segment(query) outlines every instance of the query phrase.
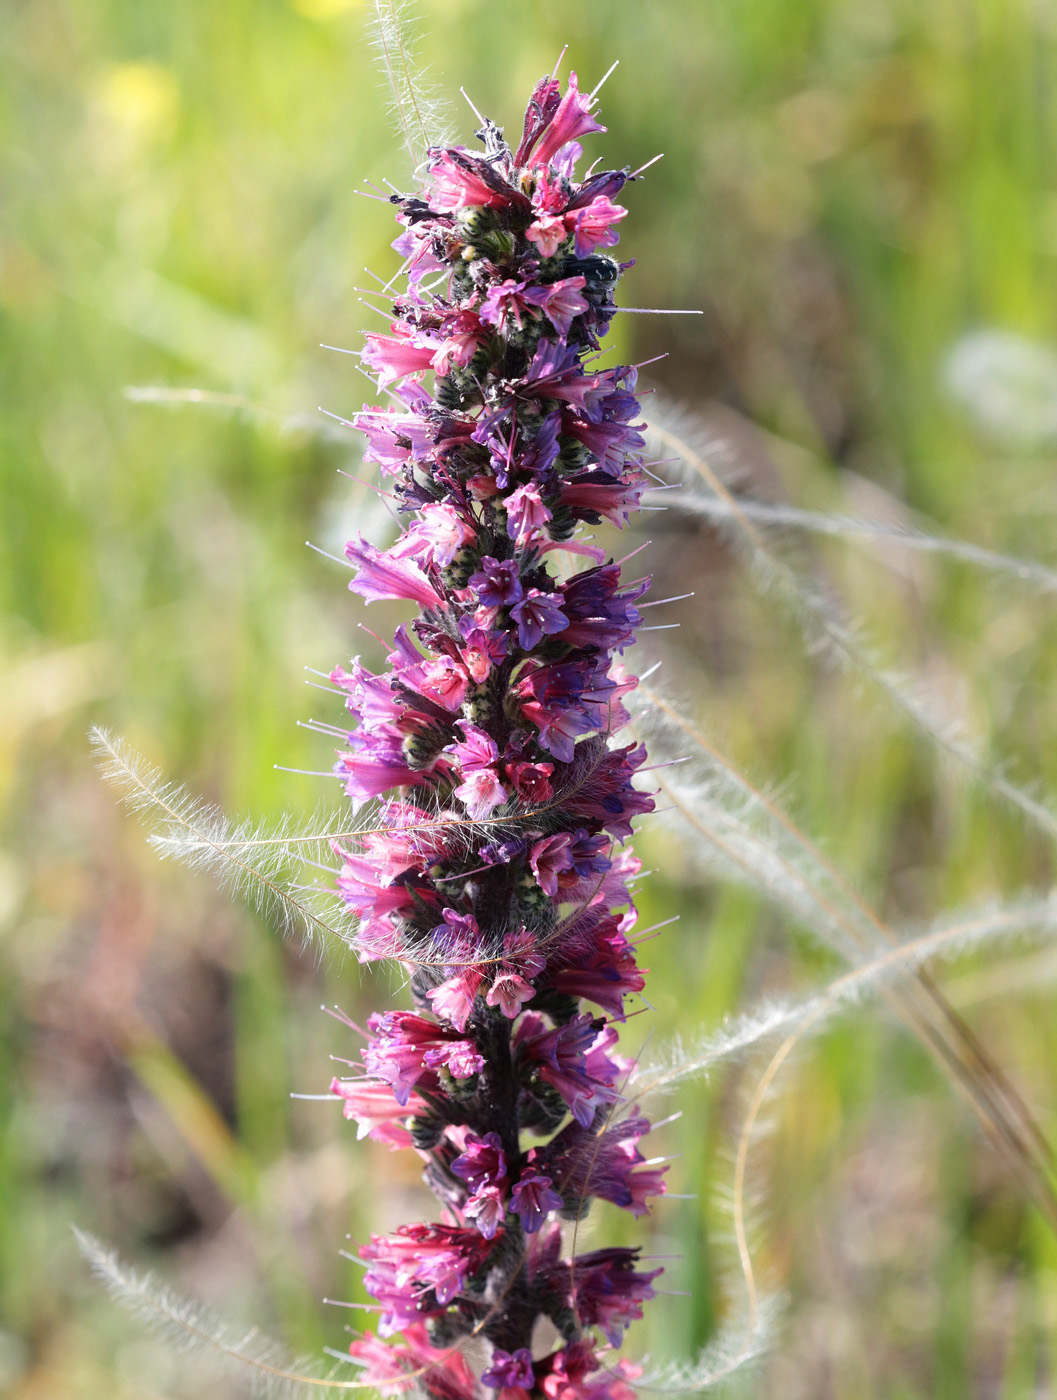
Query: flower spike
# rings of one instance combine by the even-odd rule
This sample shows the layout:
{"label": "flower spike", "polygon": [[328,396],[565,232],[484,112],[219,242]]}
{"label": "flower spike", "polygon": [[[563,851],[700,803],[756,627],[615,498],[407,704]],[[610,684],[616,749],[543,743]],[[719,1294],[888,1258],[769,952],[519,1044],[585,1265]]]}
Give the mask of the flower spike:
{"label": "flower spike", "polygon": [[[374,675],[356,658],[330,675],[355,721],[335,767],[355,808],[376,801],[379,813],[356,845],[337,845],[339,892],[360,920],[359,957],[397,959],[409,969],[415,1008],[371,1015],[354,1074],[330,1086],[361,1135],[418,1152],[441,1209],[440,1223],[406,1225],[361,1247],[367,1290],[380,1306],[378,1335],[354,1340],[349,1351],[385,1396],[406,1390],[410,1374],[434,1400],[529,1400],[630,1400],[634,1367],[601,1359],[640,1313],[660,1269],[640,1270],[636,1249],[614,1248],[563,1258],[563,1222],[580,1220],[597,1197],[641,1216],[665,1189],[664,1171],[638,1149],[651,1124],[621,1097],[631,1066],[616,1050],[616,1026],[645,982],[629,935],[637,919],[629,888],[641,867],[624,842],[654,800],[633,784],[646,750],[616,738],[627,718],[622,700],[636,684],[621,657],[636,642],[647,579],[625,584],[619,565],[576,536],[584,524],[627,525],[648,483],[634,367],[587,368],[610,324],[622,265],[608,254],[627,211],[615,201],[629,176],[620,169],[575,178],[581,138],[604,130],[572,73],[565,91],[549,76],[532,93],[516,152],[492,121],[481,120],[482,154],[460,147],[430,149],[423,190],[390,198],[404,230],[393,246],[406,261],[407,289],[395,296],[386,333],[369,333],[362,359],[396,406],[366,407],[351,421],[366,436],[366,457],[388,477],[406,528],[388,551],[355,537],[345,550],[363,599],[413,602],[420,612],[397,630],[383,671]],[[471,1334],[489,1345],[476,1376],[457,1348]],[[586,566],[563,576],[552,563],[557,553],[587,556]],[[537,1322],[547,1319],[557,1343],[542,1355]]]}

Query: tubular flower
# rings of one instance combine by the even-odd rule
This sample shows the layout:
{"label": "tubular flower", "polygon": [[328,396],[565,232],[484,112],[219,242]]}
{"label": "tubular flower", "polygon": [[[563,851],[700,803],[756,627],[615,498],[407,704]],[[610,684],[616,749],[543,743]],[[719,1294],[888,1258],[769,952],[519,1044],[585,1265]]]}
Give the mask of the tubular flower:
{"label": "tubular flower", "polygon": [[[407,1225],[362,1247],[366,1288],[381,1308],[377,1335],[355,1341],[349,1350],[384,1396],[417,1386],[436,1400],[484,1400],[496,1389],[512,1400],[629,1400],[635,1368],[601,1360],[652,1295],[656,1271],[640,1272],[635,1249],[611,1249],[564,1259],[561,1221],[580,1219],[598,1197],[640,1216],[665,1189],[664,1174],[637,1149],[651,1125],[621,1095],[631,1064],[616,1052],[616,1024],[644,983],[629,934],[636,918],[630,887],[640,867],[625,845],[635,817],[653,810],[652,796],[633,785],[646,751],[616,738],[627,717],[621,700],[636,683],[620,660],[642,622],[636,605],[649,581],[622,582],[620,567],[576,536],[582,524],[627,524],[646,483],[633,367],[598,368],[594,357],[611,321],[621,265],[605,253],[627,211],[613,201],[630,176],[617,169],[575,180],[580,138],[602,130],[572,74],[566,93],[549,77],[533,91],[516,153],[489,120],[478,134],[485,150],[432,149],[422,191],[393,197],[409,285],[396,300],[389,335],[370,335],[363,359],[396,404],[353,417],[396,500],[406,528],[388,551],[356,537],[345,551],[355,570],[351,588],[367,601],[398,600],[420,609],[396,634],[381,675],[354,661],[331,674],[354,720],[335,768],[354,807],[377,804],[363,837],[336,844],[339,891],[359,921],[360,958],[394,957],[408,968],[415,1007],[370,1016],[354,1074],[331,1085],[361,1135],[418,1152],[442,1209],[441,1223]],[[458,1348],[471,1333],[487,1348],[474,1376]],[[559,1344],[539,1355],[540,1319]]]}

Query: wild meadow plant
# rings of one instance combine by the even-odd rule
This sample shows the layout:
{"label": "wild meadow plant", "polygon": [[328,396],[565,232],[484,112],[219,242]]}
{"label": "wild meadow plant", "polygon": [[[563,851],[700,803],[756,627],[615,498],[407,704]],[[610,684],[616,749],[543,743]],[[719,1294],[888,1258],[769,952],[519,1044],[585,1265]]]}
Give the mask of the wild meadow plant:
{"label": "wild meadow plant", "polygon": [[[87,1239],[84,1247],[115,1293],[175,1337],[239,1362],[260,1390],[420,1392],[438,1400],[631,1400],[638,1390],[704,1391],[736,1376],[764,1345],[777,1307],[756,1281],[746,1217],[748,1161],[760,1115],[780,1070],[809,1032],[867,993],[884,995],[944,1065],[1051,1224],[1057,1217],[1044,1144],[1027,1108],[921,966],[929,958],[1009,935],[1057,927],[1057,906],[1049,896],[968,913],[912,934],[889,928],[772,797],[753,784],[665,695],[627,669],[623,655],[640,637],[648,577],[632,578],[582,531],[585,525],[626,526],[647,493],[671,483],[674,508],[720,520],[812,640],[864,674],[916,723],[1044,827],[1053,815],[941,730],[901,682],[877,669],[854,632],[769,546],[767,507],[737,500],[721,479],[714,448],[664,410],[646,427],[636,395],[637,367],[599,364],[623,266],[611,252],[628,209],[616,200],[644,171],[580,169],[583,139],[601,132],[594,95],[549,73],[532,92],[517,145],[482,117],[479,150],[429,141],[421,189],[389,200],[403,229],[394,246],[404,259],[388,334],[368,334],[362,360],[391,402],[352,417],[403,530],[387,550],[357,535],[345,549],[362,599],[414,603],[418,614],[397,628],[380,674],[354,660],[329,677],[356,723],[322,726],[343,745],[335,768],[352,808],[344,830],[254,832],[170,788],[105,734],[97,739],[110,770],[135,802],[163,818],[157,845],[247,886],[294,923],[339,937],[364,962],[389,960],[405,970],[412,1006],[373,1012],[362,1027],[335,1010],[350,1037],[349,1070],[330,1086],[360,1136],[421,1156],[440,1219],[401,1225],[358,1246],[376,1330],[357,1336],[327,1375],[290,1361],[262,1339],[203,1315]],[[760,890],[847,959],[851,970],[804,1001],[762,1005],[698,1044],[675,1041],[642,1064],[619,1053],[617,1028],[644,987],[633,891],[641,869],[628,844],[633,822],[659,804],[695,834],[708,867]],[[767,1041],[777,1045],[754,1088],[735,1159],[734,1228],[745,1297],[710,1348],[689,1367],[647,1367],[618,1354],[626,1329],[655,1295],[661,1269],[634,1247],[579,1248],[579,1225],[597,1199],[642,1217],[666,1190],[666,1164],[642,1151],[651,1125],[644,1108],[689,1078]],[[283,864],[315,847],[333,853],[339,909],[283,879]],[[409,127],[422,120],[397,30],[382,28],[382,44]],[[784,510],[778,524],[876,536],[873,525]],[[968,547],[911,535],[907,541],[999,568],[1021,566]]]}

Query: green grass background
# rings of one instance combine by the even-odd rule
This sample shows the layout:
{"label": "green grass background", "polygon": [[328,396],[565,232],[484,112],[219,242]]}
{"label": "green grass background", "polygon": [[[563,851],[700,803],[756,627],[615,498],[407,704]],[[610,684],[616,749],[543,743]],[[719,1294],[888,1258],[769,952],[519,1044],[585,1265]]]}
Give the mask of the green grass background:
{"label": "green grass background", "polygon": [[[327,433],[315,406],[348,413],[369,394],[352,361],[317,344],[353,346],[372,319],[358,300],[364,264],[391,275],[389,210],[354,193],[363,180],[410,179],[363,36],[367,7],[352,0],[7,0],[0,28],[0,471],[3,480],[0,729],[0,1388],[21,1400],[164,1400],[240,1393],[205,1364],[177,1360],[92,1288],[68,1226],[92,1229],[185,1290],[310,1352],[341,1344],[346,1317],[319,1299],[360,1296],[338,1249],[426,1209],[414,1162],[354,1138],[330,1107],[287,1097],[326,1088],[330,1056],[354,1053],[319,1002],[360,1010],[402,997],[398,978],[287,944],[198,875],[161,865],[92,769],[84,734],[93,721],[115,728],[167,771],[237,815],[310,810],[328,788],[272,766],[327,767],[328,751],[295,721],[337,712],[302,676],[374,647],[341,570],[302,547],[306,537],[335,549],[350,528],[384,529],[386,516],[340,470],[359,472],[356,441]],[[613,336],[620,354],[669,354],[647,383],[725,427],[743,485],[800,506],[867,511],[1053,562],[1053,368],[986,383],[970,404],[946,391],[943,366],[966,334],[995,327],[1044,347],[1057,332],[1057,17],[1029,0],[708,0],[566,6],[426,0],[424,51],[438,84],[516,128],[525,96],[565,43],[586,87],[621,58],[603,93],[605,160],[633,165],[666,154],[626,199],[627,299],[641,306],[702,308],[703,318],[624,318]],[[880,1012],[862,1007],[816,1042],[786,1074],[757,1163],[759,1264],[790,1304],[751,1393],[836,1400],[1049,1396],[1057,1385],[1057,1248],[930,1059]],[[874,696],[831,673],[711,534],[657,514],[646,559],[668,592],[697,591],[653,646],[691,711],[758,779],[775,784],[803,824],[888,916],[910,922],[1052,880],[1052,846],[902,727]],[[1057,786],[1054,600],[927,556],[816,541],[800,554],[899,665],[1019,780],[1051,794]],[[708,880],[685,844],[646,826],[646,922],[682,912],[682,923],[649,945],[651,1015],[633,1022],[628,1040],[707,1029],[760,994],[811,985],[835,964],[754,897]],[[630,1354],[692,1356],[737,1303],[724,1202],[751,1068],[692,1086],[664,1139],[678,1193],[642,1230],[600,1215],[593,1239],[642,1238],[672,1261],[669,1296],[629,1338]],[[944,983],[1053,1135],[1056,1033],[1051,952],[1016,948],[958,964]],[[191,386],[257,406],[165,408],[128,399],[126,385]],[[452,104],[457,128],[470,139],[470,110]]]}

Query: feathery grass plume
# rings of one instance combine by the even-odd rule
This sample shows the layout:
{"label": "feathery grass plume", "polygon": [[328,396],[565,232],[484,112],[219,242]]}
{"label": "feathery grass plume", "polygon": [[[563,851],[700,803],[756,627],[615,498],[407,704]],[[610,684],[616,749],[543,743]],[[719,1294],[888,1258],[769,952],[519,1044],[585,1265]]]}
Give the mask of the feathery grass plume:
{"label": "feathery grass plume", "polygon": [[[646,738],[654,757],[678,756],[681,760],[657,781],[669,805],[662,818],[670,825],[682,825],[701,839],[692,845],[692,853],[706,868],[736,882],[749,885],[852,965],[886,947],[900,947],[902,937],[885,923],[773,798],[755,786],[731,761],[659,694],[643,684],[629,700],[638,732]],[[967,1100],[986,1131],[996,1141],[1020,1179],[1028,1183],[1046,1216],[1057,1225],[1057,1201],[1050,1169],[1052,1160],[1048,1144],[1019,1094],[947,1002],[928,975],[908,965],[909,981],[900,980],[884,995],[935,1056]],[[684,752],[687,740],[694,746],[690,755]]]}
{"label": "feathery grass plume", "polygon": [[799,1000],[768,999],[752,1010],[728,1019],[723,1025],[688,1047],[680,1037],[655,1051],[637,1067],[628,1087],[638,1100],[669,1091],[686,1080],[707,1073],[810,1021],[814,1031],[821,1031],[833,1015],[882,993],[886,985],[934,960],[949,960],[992,945],[1057,936],[1057,894],[1042,898],[990,904],[979,909],[963,911],[923,929],[901,931],[901,941],[862,962]]}
{"label": "feathery grass plume", "polygon": [[726,507],[730,538],[751,563],[753,577],[762,591],[776,598],[802,630],[809,645],[819,648],[840,666],[875,687],[902,717],[938,750],[963,766],[978,783],[1017,809],[1052,840],[1057,839],[1057,813],[984,759],[949,720],[935,713],[930,697],[916,693],[912,684],[877,660],[853,623],[848,620],[817,585],[806,581],[773,549],[722,479],[722,471],[731,465],[731,446],[704,431],[695,417],[658,402],[649,430],[655,443],[676,454],[687,469],[696,474]]}
{"label": "feathery grass plume", "polygon": [[[1057,895],[1044,899],[994,906],[962,915],[909,937],[901,944],[856,967],[797,1002],[766,1002],[754,1011],[732,1019],[689,1050],[677,1041],[637,1068],[629,1080],[628,1091],[644,1102],[784,1034],[783,1039],[754,1085],[736,1147],[730,1209],[744,1296],[739,1306],[695,1363],[644,1373],[641,1383],[644,1389],[681,1393],[720,1391],[740,1382],[766,1346],[782,1306],[781,1295],[761,1290],[749,1238],[749,1155],[761,1132],[761,1113],[773,1094],[779,1075],[805,1040],[820,1031],[835,1014],[883,990],[886,980],[933,959],[952,957],[1005,939],[1057,934]],[[1033,1179],[1018,1171],[1023,1185],[1044,1210],[1046,1203]]]}
{"label": "feathery grass plume", "polygon": [[284,931],[313,941],[325,936],[347,945],[353,941],[356,929],[346,907],[330,890],[293,887],[288,874],[292,863],[303,859],[306,847],[321,851],[331,848],[333,830],[307,834],[290,823],[268,833],[248,823],[232,823],[217,806],[194,797],[183,787],[169,781],[121,740],[97,726],[89,734],[103,776],[117,788],[125,804],[154,828],[149,841],[162,856],[178,858],[193,868],[209,871],[225,889],[243,895],[260,912],[275,920]]}
{"label": "feathery grass plume", "polygon": [[780,1294],[766,1293],[757,1296],[753,1311],[737,1310],[723,1320],[709,1343],[690,1361],[654,1363],[648,1358],[643,1359],[643,1374],[636,1384],[637,1393],[646,1397],[652,1394],[679,1395],[743,1393],[756,1365],[772,1347],[782,1319],[785,1301]]}
{"label": "feathery grass plume", "polygon": [[188,407],[201,408],[233,417],[239,421],[272,429],[281,436],[312,439],[348,445],[347,426],[337,422],[321,422],[319,413],[303,413],[284,414],[258,401],[239,394],[189,386],[143,385],[125,385],[121,393],[130,402],[174,410]]}
{"label": "feathery grass plume", "polygon": [[[310,1362],[290,1357],[281,1346],[254,1328],[217,1317],[211,1310],[181,1296],[146,1273],[130,1268],[115,1252],[90,1234],[74,1228],[77,1243],[95,1274],[113,1298],[143,1324],[181,1350],[208,1356],[243,1383],[248,1383],[252,1394],[266,1400],[306,1400],[310,1395],[324,1400],[364,1387],[355,1380],[341,1381],[336,1365],[327,1374],[313,1373]],[[347,1365],[344,1357],[336,1360]]]}
{"label": "feathery grass plume", "polygon": [[781,528],[786,527],[848,540],[893,544],[912,550],[952,558],[996,575],[1007,575],[1044,593],[1057,593],[1057,572],[1037,562],[989,550],[971,542],[938,536],[904,525],[862,517],[811,511],[789,506],[760,502],[738,495],[729,500],[706,491],[696,493],[685,492],[666,492],[663,499],[669,509],[718,522],[727,522],[739,515],[752,523]]}
{"label": "feathery grass plume", "polygon": [[372,40],[390,98],[390,110],[415,170],[420,170],[430,148],[443,146],[450,143],[448,105],[429,78],[429,69],[419,64],[418,55],[422,39],[416,29],[413,0],[374,0],[371,28]]}

